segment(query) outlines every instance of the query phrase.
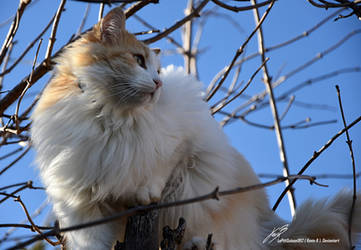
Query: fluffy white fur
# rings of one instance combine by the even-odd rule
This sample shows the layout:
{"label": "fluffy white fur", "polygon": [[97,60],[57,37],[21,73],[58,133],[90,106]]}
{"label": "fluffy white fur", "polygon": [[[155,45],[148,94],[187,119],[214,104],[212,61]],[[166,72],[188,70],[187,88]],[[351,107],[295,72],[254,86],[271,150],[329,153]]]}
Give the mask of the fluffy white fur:
{"label": "fluffy white fur", "polygon": [[[222,190],[259,183],[257,176],[243,157],[232,147],[218,124],[210,114],[208,106],[202,99],[202,84],[179,68],[167,67],[160,76],[156,73],[159,63],[154,53],[150,53],[146,68],[136,67],[130,71],[131,76],[119,71],[118,75],[112,70],[126,67],[116,58],[105,62],[100,60],[90,64],[77,64],[71,48],[60,59],[55,75],[65,72],[80,81],[82,91],[71,91],[44,108],[39,106],[33,114],[32,136],[33,144],[37,151],[37,161],[41,176],[60,222],[61,228],[97,219],[125,209],[128,205],[145,204],[160,200],[165,202],[190,198],[210,192],[217,186]],[[160,227],[167,225],[174,227],[181,216],[187,220],[184,249],[189,249],[194,245],[201,247],[208,233],[212,233],[218,249],[295,249],[295,245],[280,244],[272,245],[261,243],[274,228],[286,224],[269,209],[268,200],[264,190],[257,190],[213,200],[162,210],[160,216]],[[330,201],[308,202],[301,206],[289,227],[282,237],[336,237],[342,242],[334,249],[348,249],[347,221],[351,203],[351,193],[342,192]],[[66,233],[66,241],[69,249],[84,250],[109,250],[117,239],[121,238],[124,231],[124,220]],[[110,95],[113,80],[122,81],[127,78],[136,88],[151,94],[143,95],[141,101],[125,108]],[[361,232],[361,204],[358,198],[354,215],[354,232]],[[161,80],[164,86],[159,89],[154,87],[154,80]],[[309,249],[310,245],[296,245],[301,249]],[[93,51],[98,49],[96,44],[91,44]],[[50,94],[45,90],[43,99]],[[77,49],[87,49],[84,44]],[[116,36],[110,36],[112,43]],[[324,245],[328,250],[331,245]]]}
{"label": "fluffy white fur", "polygon": [[[186,75],[182,69],[169,66],[162,75],[163,88],[158,101],[126,117],[117,116],[116,110],[104,108],[99,114],[99,108],[91,104],[86,96],[72,96],[57,103],[44,112],[35,114],[32,132],[33,142],[38,152],[37,160],[48,192],[63,227],[95,219],[120,210],[122,206],[114,207],[117,201],[136,198],[138,202],[146,204],[158,199],[169,176],[171,180],[163,195],[163,200],[168,201],[187,198],[207,193],[219,185],[221,190],[258,183],[257,177],[243,157],[230,146],[224,134],[217,123],[210,114],[207,105],[202,99],[202,85],[192,77]],[[267,198],[263,190],[250,192],[238,197],[236,212],[226,221],[213,220],[217,213],[227,213],[228,200],[202,202],[182,207],[172,208],[161,213],[161,224],[174,226],[180,216],[186,217],[187,222],[186,241],[196,236],[204,237],[213,230],[218,249],[255,249],[268,248],[261,242],[275,227],[286,224],[269,211]],[[343,191],[331,201],[307,202],[300,209],[284,237],[313,237],[318,234],[340,237],[345,250],[347,246],[347,216],[351,202],[351,194]],[[72,249],[109,249],[120,231],[118,224],[114,223],[69,233],[67,239]],[[360,219],[360,201],[357,202],[354,221],[357,230],[361,230]],[[278,249],[287,249],[282,246],[274,246]]]}

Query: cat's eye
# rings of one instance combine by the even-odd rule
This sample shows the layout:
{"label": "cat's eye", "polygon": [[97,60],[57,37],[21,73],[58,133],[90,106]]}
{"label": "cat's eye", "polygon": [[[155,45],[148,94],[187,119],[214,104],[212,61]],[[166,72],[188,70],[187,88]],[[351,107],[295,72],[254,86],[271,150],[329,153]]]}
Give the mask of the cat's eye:
{"label": "cat's eye", "polygon": [[140,66],[145,69],[146,69],[145,60],[144,56],[140,54],[135,54],[133,55],[136,60],[136,61],[139,65]]}

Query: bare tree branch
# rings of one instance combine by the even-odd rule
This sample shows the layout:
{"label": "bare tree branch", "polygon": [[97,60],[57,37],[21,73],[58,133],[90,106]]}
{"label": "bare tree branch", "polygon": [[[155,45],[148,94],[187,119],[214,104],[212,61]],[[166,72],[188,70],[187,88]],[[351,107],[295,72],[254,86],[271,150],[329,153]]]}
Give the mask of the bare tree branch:
{"label": "bare tree branch", "polygon": [[214,3],[223,8],[229,10],[236,12],[250,10],[262,7],[267,5],[268,4],[269,4],[273,1],[271,0],[265,1],[257,4],[253,4],[250,6],[239,7],[235,6],[231,6],[227,4],[226,4],[219,0],[212,0]]}
{"label": "bare tree branch", "polygon": [[199,5],[194,9],[192,13],[191,13],[181,20],[177,22],[169,28],[164,30],[164,31],[153,37],[145,40],[143,40],[143,42],[148,44],[153,43],[168,35],[195,17],[199,17],[200,16],[200,12],[207,4],[210,0],[203,0],[203,1],[199,3]]}
{"label": "bare tree branch", "polygon": [[209,101],[214,95],[222,85],[226,79],[231,70],[235,64],[238,57],[243,53],[244,49],[250,40],[260,27],[270,11],[274,4],[275,0],[273,0],[268,7],[264,14],[260,20],[260,21],[253,31],[248,37],[246,40],[236,52],[236,53],[231,62],[227,68],[226,72],[225,72],[220,81],[215,87],[211,89],[209,87],[207,92],[211,92],[206,96],[206,101]]}
{"label": "bare tree branch", "polygon": [[[283,165],[283,173],[286,177],[290,175],[289,167],[288,162],[284,140],[277,107],[273,91],[272,83],[271,82],[272,80],[269,74],[267,64],[264,64],[263,67],[263,79],[266,86],[267,93],[269,96],[269,101],[271,110],[273,115],[274,121],[275,130],[280,153],[280,159]],[[259,52],[261,53],[262,61],[264,61],[266,57],[265,52],[264,39],[262,27],[258,28],[258,36]],[[292,188],[288,193],[289,203],[292,217],[295,214],[296,206],[294,191]],[[260,19],[258,9],[253,9],[256,25],[260,22]],[[251,0],[251,2],[254,6],[257,3],[256,0]],[[286,180],[286,185],[290,184]]]}
{"label": "bare tree branch", "polygon": [[31,0],[20,0],[19,6],[17,10],[17,12],[11,26],[9,30],[6,38],[2,46],[0,53],[0,65],[1,65],[9,47],[12,42],[15,35],[18,29],[20,22],[22,16],[24,12],[26,7],[31,3]]}
{"label": "bare tree branch", "polygon": [[32,227],[31,229],[35,231],[41,235],[47,242],[53,246],[59,245],[60,243],[60,241],[56,242],[51,241],[48,237],[44,236],[40,229],[37,226],[33,221],[24,203],[21,199],[20,196],[17,196],[15,199],[16,202],[19,202],[25,213],[27,218],[30,223]]}
{"label": "bare tree branch", "polygon": [[[193,20],[191,19],[184,25],[182,34],[183,42],[184,56],[183,54],[185,70],[189,74],[197,75],[194,67],[195,63],[195,58],[192,50],[193,30]],[[186,7],[185,14],[187,15],[191,14],[194,10],[194,7],[193,0],[188,0],[187,9]]]}
{"label": "bare tree branch", "polygon": [[[348,126],[341,130],[336,134],[323,146],[317,151],[315,151],[313,155],[302,168],[298,173],[298,175],[302,175],[304,173],[314,160],[316,160],[319,156],[321,154],[328,148],[330,147],[335,140],[347,130],[348,130],[361,121],[361,116],[359,116],[359,117],[349,124]],[[274,205],[272,209],[275,211],[283,198],[288,191],[296,181],[297,180],[292,180],[290,183],[281,194]]]}
{"label": "bare tree branch", "polygon": [[361,0],[356,0],[349,2],[351,1],[345,0],[335,0],[340,3],[339,4],[330,2],[323,0],[318,0],[323,3],[321,4],[320,4],[312,0],[307,0],[310,4],[316,7],[321,8],[327,9],[332,8],[336,8],[347,7],[352,9],[353,11],[348,15],[346,16],[352,16],[354,13],[361,21],[361,4],[360,6]]}
{"label": "bare tree branch", "polygon": [[59,22],[59,21],[61,17],[61,13],[63,12],[66,1],[67,0],[61,0],[61,1],[56,14],[55,17],[53,24],[52,31],[50,36],[48,45],[47,50],[45,56],[45,61],[48,67],[49,65],[50,67],[50,63],[52,51],[54,44],[56,40],[56,35]]}
{"label": "bare tree branch", "polygon": [[352,141],[349,134],[344,113],[341,98],[340,89],[338,85],[336,85],[336,87],[338,98],[340,110],[342,118],[346,136],[347,140],[346,142],[349,148],[351,158],[353,175],[353,198],[348,220],[348,233],[350,246],[352,246],[351,230],[352,224],[352,220],[355,206],[356,198],[357,200],[356,192],[357,194],[356,177],[356,169],[354,155],[352,145]]}
{"label": "bare tree branch", "polygon": [[[27,154],[29,151],[31,147],[29,145],[22,154],[21,154],[14,160],[8,165],[3,168],[0,172],[0,176],[1,175],[5,172],[10,168],[16,164],[19,160],[23,158],[23,156]],[[1,204],[1,200],[0,202]]]}
{"label": "bare tree branch", "polygon": [[[315,175],[316,179],[353,179],[354,177],[354,175],[352,174],[336,174],[328,173],[326,174],[321,174]],[[258,174],[258,177],[263,178],[269,178],[274,179],[272,178],[277,178],[280,176],[276,174],[259,173],[261,174]],[[361,177],[361,172],[359,172],[355,175],[357,179],[358,178]]]}
{"label": "bare tree branch", "polygon": [[[272,87],[273,89],[277,87],[287,80],[288,79],[298,73],[310,66],[317,61],[321,59],[326,55],[330,53],[339,47],[343,44],[354,35],[361,33],[361,29],[356,29],[345,36],[336,43],[325,50],[317,54],[315,57],[294,69],[279,78],[279,79],[272,83]],[[259,102],[263,100],[267,95],[267,91],[266,90],[262,92],[253,96],[243,104],[237,108],[231,113],[233,115],[224,119],[222,122],[225,125],[241,110],[247,107],[256,102]],[[244,112],[247,113],[251,112],[255,110],[251,106],[248,110]],[[358,71],[357,69],[354,71]],[[340,72],[336,73],[337,74]]]}
{"label": "bare tree branch", "polygon": [[155,4],[159,2],[159,0],[141,0],[143,1],[139,1],[126,10],[125,13],[126,18],[128,18],[147,5],[151,3],[155,3]]}
{"label": "bare tree branch", "polygon": [[0,74],[0,91],[1,91],[3,87],[3,83],[4,75],[5,74],[8,63],[11,56],[11,54],[13,47],[16,43],[16,41],[14,42],[12,42],[9,47],[7,55],[6,55],[4,63],[2,68],[2,72]]}
{"label": "bare tree branch", "polygon": [[40,39],[33,63],[32,68],[32,69],[27,85],[23,91],[18,99],[14,116],[14,119],[16,127],[17,134],[19,134],[23,131],[20,130],[19,123],[19,118],[18,116],[21,102],[26,92],[29,88],[30,87],[30,83],[32,80],[33,75],[35,66],[36,64],[40,48],[42,43],[42,39]]}
{"label": "bare tree branch", "polygon": [[36,43],[46,32],[49,29],[55,18],[56,14],[53,17],[45,27],[40,33],[27,47],[23,52],[15,61],[12,65],[0,74],[0,76],[2,76],[11,72],[25,56],[29,51]]}
{"label": "bare tree branch", "polygon": [[100,3],[112,5],[110,4],[114,3],[131,3],[141,1],[139,0],[74,0],[72,1],[77,1],[91,3]]}
{"label": "bare tree branch", "polygon": [[212,114],[214,114],[221,110],[223,108],[230,103],[240,96],[248,87],[253,80],[254,78],[261,69],[266,63],[269,59],[270,58],[265,58],[265,59],[259,68],[253,73],[251,77],[248,81],[246,85],[243,87],[241,91],[240,91],[230,99],[226,101],[221,103],[213,109],[211,110]]}
{"label": "bare tree branch", "polygon": [[76,33],[77,37],[78,36],[80,35],[82,31],[86,21],[89,15],[90,7],[91,7],[90,4],[87,4],[84,14],[84,15],[82,19],[78,29]]}
{"label": "bare tree branch", "polygon": [[[264,50],[267,52],[278,49],[293,43],[296,42],[301,39],[307,37],[317,30],[328,21],[344,10],[345,9],[340,9],[326,17],[314,26],[298,35],[286,41],[267,48]],[[226,67],[219,72],[218,72],[209,85],[208,89],[213,88],[214,85],[225,72],[228,68]],[[261,54],[258,52],[256,52],[236,62],[235,65],[239,65],[246,61],[247,61],[254,58]]]}

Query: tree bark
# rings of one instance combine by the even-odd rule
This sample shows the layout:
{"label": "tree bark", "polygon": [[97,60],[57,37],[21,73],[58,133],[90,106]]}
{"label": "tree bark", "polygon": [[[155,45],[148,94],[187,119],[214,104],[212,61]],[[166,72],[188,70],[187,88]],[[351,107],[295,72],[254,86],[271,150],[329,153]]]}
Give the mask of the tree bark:
{"label": "tree bark", "polygon": [[127,223],[125,236],[124,243],[119,243],[115,246],[115,250],[145,250],[143,249],[152,250],[159,250],[158,231],[158,221],[159,217],[158,215],[158,211],[154,210],[155,211],[149,211],[143,214],[136,215],[129,217]]}

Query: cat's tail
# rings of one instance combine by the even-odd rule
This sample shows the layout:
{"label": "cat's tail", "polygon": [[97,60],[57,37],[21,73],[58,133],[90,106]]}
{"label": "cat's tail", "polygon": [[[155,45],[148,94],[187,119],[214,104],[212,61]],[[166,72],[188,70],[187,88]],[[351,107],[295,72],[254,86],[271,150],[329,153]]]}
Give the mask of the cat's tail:
{"label": "cat's tail", "polygon": [[[344,249],[350,249],[348,227],[349,216],[351,209],[353,198],[353,193],[349,190],[342,190],[334,197],[317,201],[313,200],[309,200],[304,203],[297,209],[296,214],[290,224],[285,223],[280,218],[275,215],[271,220],[265,223],[265,226],[269,231],[268,235],[266,232],[266,240],[262,243],[270,246],[265,248],[274,249],[335,249],[339,250]],[[361,233],[361,193],[358,192],[354,207],[351,228],[352,245],[361,246],[357,241]],[[272,232],[276,233],[268,237]],[[273,238],[275,239],[270,243]]]}

